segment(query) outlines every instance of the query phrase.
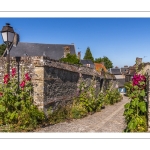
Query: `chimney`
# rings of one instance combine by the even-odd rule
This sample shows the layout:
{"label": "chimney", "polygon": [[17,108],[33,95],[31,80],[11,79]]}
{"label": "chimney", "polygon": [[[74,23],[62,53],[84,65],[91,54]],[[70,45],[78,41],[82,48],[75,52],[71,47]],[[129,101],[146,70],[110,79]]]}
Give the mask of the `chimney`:
{"label": "chimney", "polygon": [[81,52],[78,52],[78,56],[77,56],[80,61],[81,58]]}
{"label": "chimney", "polygon": [[70,54],[70,47],[69,46],[65,46],[64,49],[64,58],[66,58],[67,54]]}
{"label": "chimney", "polygon": [[142,58],[140,58],[136,57],[136,64],[139,65],[142,63]]}

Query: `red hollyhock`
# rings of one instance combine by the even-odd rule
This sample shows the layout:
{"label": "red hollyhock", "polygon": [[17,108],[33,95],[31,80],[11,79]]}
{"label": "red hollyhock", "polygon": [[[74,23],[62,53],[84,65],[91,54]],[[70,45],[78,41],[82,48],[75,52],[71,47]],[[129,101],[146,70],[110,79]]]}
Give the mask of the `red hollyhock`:
{"label": "red hollyhock", "polygon": [[[139,87],[139,89],[145,89],[147,87],[145,86],[146,78],[144,75],[136,74],[133,76],[132,83],[133,83],[133,86],[138,86]],[[142,82],[143,82],[143,83]],[[142,84],[141,83],[142,83]]]}
{"label": "red hollyhock", "polygon": [[141,78],[142,81],[146,81],[146,77],[142,75]]}
{"label": "red hollyhock", "polygon": [[30,78],[28,73],[25,74],[25,78],[28,82],[29,81],[32,79]]}
{"label": "red hollyhock", "polygon": [[4,95],[2,94],[4,93],[0,92],[0,97]]}
{"label": "red hollyhock", "polygon": [[24,80],[20,83],[20,87],[23,88],[25,87],[25,81]]}
{"label": "red hollyhock", "polygon": [[9,80],[9,75],[7,73],[4,77],[4,84],[7,84]]}
{"label": "red hollyhock", "polygon": [[13,78],[16,74],[16,68],[12,68],[12,76]]}

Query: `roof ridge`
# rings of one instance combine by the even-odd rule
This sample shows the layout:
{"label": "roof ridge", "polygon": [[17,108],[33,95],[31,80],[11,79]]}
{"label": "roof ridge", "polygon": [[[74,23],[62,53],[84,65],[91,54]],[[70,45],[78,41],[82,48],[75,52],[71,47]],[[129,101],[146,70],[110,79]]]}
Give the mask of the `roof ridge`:
{"label": "roof ridge", "polygon": [[50,45],[75,45],[73,44],[57,44],[45,43],[38,43],[26,42],[17,42],[20,43],[33,44],[37,44]]}

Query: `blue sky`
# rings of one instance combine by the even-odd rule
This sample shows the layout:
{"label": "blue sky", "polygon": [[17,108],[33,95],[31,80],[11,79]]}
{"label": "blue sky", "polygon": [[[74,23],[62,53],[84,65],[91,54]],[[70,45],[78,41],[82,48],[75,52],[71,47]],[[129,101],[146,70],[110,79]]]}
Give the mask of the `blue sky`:
{"label": "blue sky", "polygon": [[[20,41],[23,42],[37,43],[64,44],[69,44],[74,43],[76,48],[76,52],[81,51],[82,58],[83,58],[87,47],[90,47],[92,53],[94,58],[98,58],[101,57],[106,56],[113,62],[113,66],[123,67],[125,65],[129,66],[134,65],[136,57],[143,58],[143,62],[150,62],[150,18],[0,18],[0,29],[8,22],[20,36]],[[0,38],[0,44],[2,44],[2,38]]]}

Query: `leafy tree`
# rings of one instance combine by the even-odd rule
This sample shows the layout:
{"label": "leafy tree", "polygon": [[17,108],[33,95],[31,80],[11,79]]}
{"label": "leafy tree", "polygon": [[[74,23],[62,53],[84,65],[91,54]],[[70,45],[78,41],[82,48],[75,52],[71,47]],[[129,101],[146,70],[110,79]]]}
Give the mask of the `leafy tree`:
{"label": "leafy tree", "polygon": [[61,58],[60,61],[65,62],[67,62],[71,64],[79,64],[80,65],[81,64],[80,61],[75,54],[67,54],[66,58]]}
{"label": "leafy tree", "polygon": [[88,60],[92,60],[94,63],[94,59],[92,55],[91,51],[89,47],[87,47],[84,58],[82,59]]}
{"label": "leafy tree", "polygon": [[113,63],[112,62],[108,57],[104,56],[103,58],[99,57],[101,58],[96,58],[94,62],[97,63],[105,62],[104,63],[104,64],[107,69],[112,68],[113,68]]}
{"label": "leafy tree", "polygon": [[2,56],[6,48],[6,45],[5,44],[1,44],[0,47],[0,56]]}

